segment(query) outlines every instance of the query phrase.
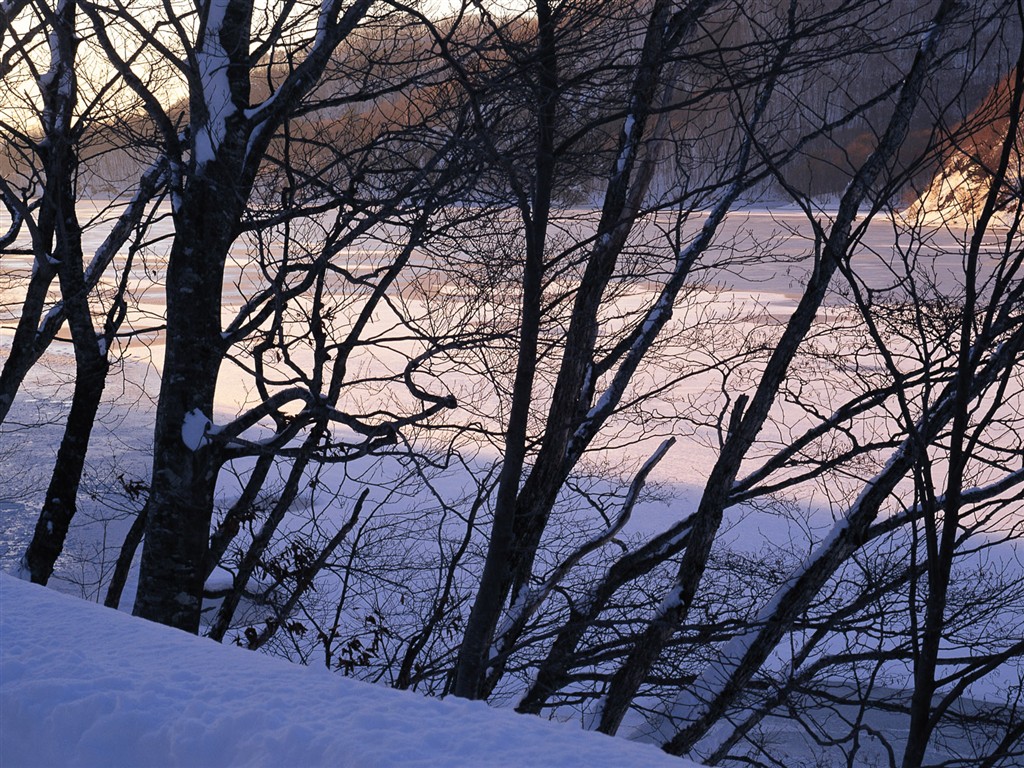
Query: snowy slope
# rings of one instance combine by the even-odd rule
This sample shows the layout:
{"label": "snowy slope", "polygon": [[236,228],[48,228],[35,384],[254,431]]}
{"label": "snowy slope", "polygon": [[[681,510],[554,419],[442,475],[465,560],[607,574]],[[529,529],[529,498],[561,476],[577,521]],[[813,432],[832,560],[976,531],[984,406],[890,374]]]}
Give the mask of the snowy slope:
{"label": "snowy slope", "polygon": [[672,758],[653,747],[634,743],[461,700],[435,700],[347,679],[322,669],[302,667],[171,630],[0,574],[0,763],[4,768],[55,766],[321,766],[367,768],[390,766],[586,766],[590,768],[641,766],[691,767],[695,764]]}

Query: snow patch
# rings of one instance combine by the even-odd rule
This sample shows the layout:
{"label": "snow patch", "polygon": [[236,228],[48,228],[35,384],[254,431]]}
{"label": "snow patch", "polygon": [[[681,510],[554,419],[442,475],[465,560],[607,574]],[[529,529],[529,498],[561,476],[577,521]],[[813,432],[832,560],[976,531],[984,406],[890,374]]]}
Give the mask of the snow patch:
{"label": "snow patch", "polygon": [[186,414],[184,418],[181,430],[182,442],[192,451],[196,451],[210,443],[207,435],[213,432],[213,425],[210,419],[203,414],[197,407]]}
{"label": "snow patch", "polygon": [[616,172],[619,176],[623,173],[628,159],[631,153],[633,144],[632,140],[632,134],[635,123],[635,119],[633,114],[629,114],[626,119],[623,128],[623,146],[616,165]]}
{"label": "snow patch", "polygon": [[226,120],[236,111],[232,101],[228,71],[230,60],[220,41],[220,31],[224,23],[228,0],[210,0],[206,26],[201,49],[196,53],[204,102],[207,110],[207,120],[196,132],[194,148],[194,159],[197,168],[213,160],[226,135]]}
{"label": "snow patch", "polygon": [[59,302],[49,309],[43,318],[36,332],[37,337],[41,336],[50,325],[58,320],[62,320],[62,315],[64,310],[63,306],[63,302]]}
{"label": "snow patch", "polygon": [[679,607],[682,603],[682,586],[677,583],[670,589],[662,601],[656,614],[660,617],[664,616]]}

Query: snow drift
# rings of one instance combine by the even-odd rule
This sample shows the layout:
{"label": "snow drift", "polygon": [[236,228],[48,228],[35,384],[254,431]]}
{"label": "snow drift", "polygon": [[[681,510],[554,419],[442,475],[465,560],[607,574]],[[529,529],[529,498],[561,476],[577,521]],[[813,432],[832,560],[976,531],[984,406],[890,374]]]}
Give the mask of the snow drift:
{"label": "snow drift", "polygon": [[590,768],[637,766],[692,768],[695,764],[670,757],[654,747],[583,731],[574,726],[493,709],[482,703],[451,699],[441,701],[347,679],[315,667],[303,667],[159,626],[0,574],[0,764],[7,768],[22,766],[320,766],[363,768],[391,766],[586,766]]}

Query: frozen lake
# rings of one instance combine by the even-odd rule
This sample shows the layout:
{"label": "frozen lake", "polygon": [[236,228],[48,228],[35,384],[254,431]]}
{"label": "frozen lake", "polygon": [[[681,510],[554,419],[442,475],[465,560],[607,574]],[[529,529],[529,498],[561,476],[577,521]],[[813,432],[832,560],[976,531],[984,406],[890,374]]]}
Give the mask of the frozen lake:
{"label": "frozen lake", "polygon": [[[816,248],[806,213],[792,208],[748,208],[730,213],[719,229],[714,243],[694,273],[699,282],[720,289],[788,295],[798,294]],[[956,227],[924,227],[912,232],[905,222],[880,214],[869,222],[861,222],[856,226],[853,266],[859,278],[870,286],[885,286],[906,269],[903,262],[910,259],[921,273],[931,275],[940,287],[953,292],[963,281],[962,254],[966,235]],[[160,278],[174,228],[168,204],[158,207],[132,273],[139,304],[158,314],[163,301]],[[699,211],[689,214],[680,226],[676,214],[662,213],[644,218],[634,230],[629,249],[656,266],[679,224],[683,242],[700,228],[706,215]],[[402,233],[396,226],[377,228],[334,258],[334,263],[355,275],[385,265],[395,249],[393,244]],[[245,234],[235,244],[225,275],[225,305],[236,306],[261,282],[253,263],[262,244]],[[82,243],[87,260],[100,246],[120,208],[106,200],[84,201],[80,208],[80,219],[87,227]],[[552,242],[559,245],[567,239],[584,245],[593,240],[598,211],[576,209],[558,212],[551,224]],[[4,273],[7,280],[21,279],[31,271],[32,256],[26,253],[30,244],[23,235],[12,247],[13,253],[4,253]],[[409,264],[414,272],[431,267],[431,257],[421,251]],[[996,256],[1001,245],[997,239],[1003,232],[994,229],[986,246]],[[5,298],[3,326],[8,327],[15,309]],[[824,209],[814,217],[824,225],[835,212]],[[301,233],[295,235],[298,246],[315,247],[315,241],[302,241]],[[0,211],[0,230],[7,228],[6,211]],[[458,255],[472,259],[473,252]]]}
{"label": "frozen lake", "polygon": [[[750,208],[729,214],[705,257],[695,267],[692,282],[698,287],[678,311],[681,323],[699,324],[717,316],[752,333],[784,321],[793,308],[816,249],[806,213],[795,209]],[[164,204],[153,212],[153,222],[133,261],[127,327],[139,334],[123,347],[124,380],[109,406],[107,423],[121,441],[130,422],[143,434],[148,433],[162,356],[163,289],[161,282],[173,231],[169,207]],[[942,293],[955,294],[963,281],[963,233],[953,228],[922,228],[913,232],[897,219],[881,215],[857,225],[852,267],[863,284],[879,289],[897,284],[910,271]],[[617,299],[613,309],[636,312],[652,300],[669,244],[676,236],[684,242],[703,225],[705,215],[696,211],[683,220],[666,212],[646,218],[637,227],[623,260],[637,264],[621,278],[631,284]],[[225,274],[223,322],[228,326],[244,302],[266,284],[266,273],[259,265],[279,257],[280,245],[242,236],[235,244]],[[50,423],[70,393],[66,373],[72,364],[69,349],[58,342],[20,395],[26,423]],[[418,301],[416,289],[429,285],[433,307],[463,304],[462,288],[441,284],[433,267],[439,254],[422,250],[413,256],[405,282],[400,278],[394,290],[409,295],[404,309],[410,316],[425,312],[427,297]],[[367,274],[390,263],[399,241],[397,228],[389,227],[371,231],[333,259],[350,275]],[[30,255],[4,254],[4,281],[0,286],[0,349],[5,348],[20,311],[18,285],[31,271]],[[567,253],[586,249],[593,240],[597,211],[579,209],[560,211],[551,224],[552,248]],[[672,451],[654,475],[666,481],[704,477],[715,455],[706,438]],[[229,419],[255,400],[249,376],[227,364],[218,385],[218,421]],[[105,200],[84,201],[79,218],[89,224],[83,244],[87,257],[98,249],[119,209]],[[409,341],[393,341],[357,358],[357,367],[368,373],[403,366],[409,353],[399,348]],[[0,446],[34,445],[44,454],[52,448],[48,437],[9,426]],[[444,384],[461,399],[477,385],[456,368],[443,372]],[[396,336],[396,318],[383,311],[376,313],[367,338]],[[1002,232],[995,230],[981,259],[983,275],[997,262]],[[325,222],[315,221],[305,230],[292,230],[296,248],[311,247],[309,238],[321,231]],[[358,309],[363,289],[341,286],[339,307]],[[840,275],[832,280],[837,291],[826,299],[826,306],[839,307],[845,302]],[[455,261],[476,262],[486,257],[467,248],[451,256]],[[683,397],[709,385],[698,377],[685,383]],[[626,452],[642,459],[650,446],[626,446]],[[815,216],[826,224],[831,213],[823,209]],[[123,253],[114,264],[123,267]]]}
{"label": "frozen lake", "polygon": [[[802,210],[752,208],[728,214],[713,245],[694,271],[694,282],[702,287],[679,312],[683,317],[698,312],[716,313],[753,331],[784,320],[792,310],[815,251],[811,225]],[[126,325],[139,333],[124,349],[122,382],[114,387],[96,435],[95,453],[137,456],[149,433],[162,355],[160,332],[164,312],[163,267],[173,231],[168,205],[155,210],[153,223],[131,269],[132,295]],[[963,233],[950,228],[909,231],[896,219],[880,216],[859,225],[852,263],[858,277],[876,289],[896,283],[910,266],[941,290],[954,294],[963,280]],[[38,458],[31,463],[36,470],[20,477],[43,476],[58,433],[55,423],[71,392],[67,373],[74,364],[68,346],[57,343],[24,387],[13,422],[6,426],[0,444],[9,459],[29,451]],[[697,211],[682,222],[665,212],[641,221],[631,242],[627,258],[648,260],[646,279],[636,282],[617,301],[616,307],[635,312],[651,299],[665,250],[678,224],[683,241],[699,229],[705,216]],[[694,499],[716,455],[710,438],[692,434],[657,467],[653,479],[674,484],[679,499]],[[225,276],[224,324],[229,324],[245,300],[266,283],[256,261],[275,252],[246,236],[235,243]],[[334,259],[349,274],[364,274],[387,264],[395,252],[396,230],[374,231]],[[19,312],[17,286],[31,270],[31,256],[5,253],[0,316],[0,349],[5,349]],[[597,213],[590,210],[566,210],[552,222],[552,242],[567,251],[593,240]],[[255,400],[248,376],[226,365],[218,385],[218,421],[229,419]],[[90,223],[83,244],[87,256],[99,248],[118,210],[104,200],[83,202],[79,218]],[[459,292],[438,284],[431,267],[438,254],[422,252],[413,257],[405,287],[430,283],[436,298],[459,304],[463,299]],[[15,547],[9,540],[23,541],[31,521],[7,513],[0,559],[7,567]],[[363,370],[403,365],[405,354],[377,352],[358,361]],[[461,398],[475,384],[457,369],[445,372],[447,386]],[[997,259],[1000,232],[996,231],[982,260],[983,270]],[[623,449],[635,462],[647,456],[651,444],[630,445],[628,439]],[[393,332],[394,319],[378,313],[373,326],[382,336]],[[709,383],[699,378],[687,382],[681,396],[691,396]],[[632,525],[659,527],[665,514],[653,514]],[[0,504],[19,506],[25,495],[20,489]],[[845,299],[839,290],[825,304],[840,306]],[[133,470],[144,476],[147,460],[139,458]],[[831,212],[823,209],[816,217],[826,223]],[[463,252],[458,258],[471,261],[481,256]],[[482,445],[483,456],[494,456],[489,446]],[[23,429],[19,425],[44,425],[39,429]],[[832,283],[841,287],[843,278],[837,276]],[[412,312],[421,306],[411,299]]]}
{"label": "frozen lake", "polygon": [[[162,357],[163,265],[173,229],[164,209],[131,273],[133,297],[127,323],[140,334],[125,347],[119,371],[108,390],[90,453],[79,516],[58,567],[57,588],[98,599],[137,501],[126,489],[148,478],[148,449]],[[707,323],[736,340],[771,337],[793,310],[815,249],[810,225],[802,211],[751,209],[729,214],[713,247],[694,273],[695,287],[678,310],[672,330],[681,351]],[[639,504],[624,535],[638,537],[660,531],[693,510],[717,453],[715,430],[675,418],[687,408],[705,408],[711,421],[721,392],[713,375],[692,375],[651,400],[661,421],[637,425],[626,412],[615,425],[616,437],[594,455],[587,471],[625,479],[662,436],[673,433],[680,441],[652,474],[655,492]],[[30,536],[70,395],[73,358],[68,345],[57,342],[27,382],[0,436],[0,469],[9,480],[0,496],[0,568],[13,570]],[[910,235],[890,218],[880,217],[861,229],[851,263],[859,279],[876,290],[895,285],[906,276],[907,264],[939,293],[955,295],[964,278],[962,233],[940,229]],[[737,506],[730,510],[720,540],[722,547],[751,559],[774,551],[781,560],[803,557],[832,528],[834,511],[826,494],[809,486],[774,509]],[[397,504],[412,511],[450,503],[454,509],[476,474],[498,459],[494,437],[461,444],[470,457],[462,468],[453,467],[432,477],[431,487],[400,492],[409,475],[396,462],[361,463],[328,473],[317,481],[373,485],[370,503],[378,511]],[[612,307],[608,326],[651,303],[675,221],[664,215],[643,222],[628,252],[639,265]],[[439,255],[423,251],[412,259],[409,278],[394,289],[404,299],[400,310],[417,321],[447,301],[454,311],[466,303],[465,285],[440,284],[431,269]],[[400,370],[412,354],[396,328],[396,317],[383,312],[374,317],[367,340],[393,339],[379,350],[366,352],[353,366],[370,382],[352,395],[370,403],[379,393],[372,377]],[[252,241],[238,242],[225,275],[224,325],[230,324],[245,301],[264,285],[264,274],[252,267],[260,252]],[[336,263],[351,275],[366,275],[388,263],[395,253],[394,233],[376,232],[338,255]],[[4,357],[18,313],[17,284],[32,269],[30,256],[5,254],[0,344]],[[218,385],[216,423],[228,421],[255,399],[249,378],[236,367],[226,366]],[[479,380],[454,366],[438,373],[437,381],[479,412],[474,418],[498,418],[499,408],[488,395],[477,395]],[[858,380],[855,372],[806,378],[802,383],[823,409],[843,400]],[[566,252],[593,237],[595,214],[591,211],[565,211],[552,228]],[[766,454],[784,444],[805,415],[781,401],[764,436]],[[1022,569],[1014,546],[1005,545],[986,554],[986,568]],[[653,391],[676,374],[661,362],[644,371],[643,383]],[[821,317],[842,316],[845,300],[839,276]],[[998,231],[982,257],[983,275],[996,263]],[[92,228],[84,246],[89,254],[103,241],[105,225]],[[360,288],[339,289],[340,300],[358,308]],[[704,217],[697,213],[681,226],[683,240],[700,226]],[[800,740],[785,722],[773,722],[782,740]],[[238,485],[227,477],[221,499],[228,502]],[[82,207],[89,216],[104,216],[100,201]],[[306,510],[319,511],[311,492],[299,500]],[[997,690],[1004,680],[974,687],[981,695]],[[481,260],[478,253],[458,252],[460,264]],[[121,606],[131,606],[131,585]],[[874,724],[883,729],[897,727],[888,722]],[[597,481],[591,490],[608,490]]]}

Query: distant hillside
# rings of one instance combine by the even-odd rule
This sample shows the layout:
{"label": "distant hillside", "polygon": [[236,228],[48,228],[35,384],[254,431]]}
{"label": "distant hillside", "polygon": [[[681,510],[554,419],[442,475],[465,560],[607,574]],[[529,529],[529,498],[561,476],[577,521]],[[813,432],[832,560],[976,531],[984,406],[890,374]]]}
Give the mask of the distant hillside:
{"label": "distant hillside", "polygon": [[[855,46],[838,46],[846,53],[830,55],[828,40],[809,39],[781,81],[760,130],[760,141],[783,166],[788,189],[817,198],[840,195],[852,173],[872,151],[892,109],[892,88],[913,57],[913,39],[931,17],[933,2],[892,0],[881,13],[867,14],[870,25],[854,30],[865,46],[861,56]],[[405,34],[385,39],[370,38],[339,50],[329,78],[312,94],[319,103],[288,124],[293,145],[289,161],[319,176],[329,168],[340,188],[348,186],[344,174],[367,156],[363,144],[386,132],[390,139],[379,143],[374,162],[386,172],[414,161],[418,141],[428,148],[457,119],[433,113],[459,98],[458,87],[442,80],[429,35]],[[561,142],[555,194],[562,204],[582,204],[592,198],[615,159],[617,137],[623,120],[618,92],[630,76],[625,49],[635,42],[625,19],[640,24],[631,4],[611,4],[620,10],[592,16],[587,35],[572,40],[560,68],[565,90],[557,128]],[[656,174],[653,189],[670,197],[682,185],[696,190],[711,186],[735,149],[736,106],[753,95],[749,87],[734,85],[735,74],[722,67],[723,56],[744,61],[758,24],[711,23],[689,50],[676,86],[680,106],[669,115],[673,152]],[[929,151],[937,124],[953,125],[972,120],[1006,68],[1003,58],[960,51],[944,61],[914,119],[894,177],[901,186],[904,172],[921,188],[932,178],[937,160]],[[503,117],[490,127],[492,140],[509,154],[509,162],[476,183],[478,192],[500,199],[507,190],[503,173],[518,166],[512,155],[529,153],[534,136],[522,114],[535,106],[520,79],[505,72],[518,48],[509,42],[504,49],[486,36],[487,29],[465,17],[456,40],[484,88],[478,93],[490,111]],[[96,115],[84,124],[76,179],[81,196],[109,197],[131,190],[141,171],[158,152],[161,137],[142,112]],[[30,149],[0,141],[0,174],[15,187],[30,188],[37,177]],[[993,24],[980,31],[970,26],[955,33],[975,38],[978,51],[986,51],[1003,32]],[[253,80],[251,102],[260,102],[276,81],[275,66]],[[751,19],[771,17],[779,11],[775,0],[751,0],[744,11]],[[751,194],[774,200],[788,198],[789,192],[768,177]],[[172,121],[182,125],[189,107],[184,101],[167,108]],[[271,161],[264,169],[266,187],[276,189],[279,164]],[[436,121],[435,129],[416,133],[417,118]],[[907,36],[894,50],[878,41]],[[525,40],[530,37],[530,20],[519,19]],[[951,192],[940,185],[932,192],[945,200]],[[951,155],[944,177],[955,177]],[[478,142],[470,139],[463,151],[470,155]],[[513,24],[504,36],[517,38]]]}
{"label": "distant hillside", "polygon": [[[973,224],[982,210],[992,184],[994,169],[998,166],[1011,126],[1011,93],[1016,74],[1011,73],[993,88],[981,105],[958,128],[941,167],[925,190],[910,208],[911,215],[934,224]],[[1006,220],[1020,209],[1023,194],[1022,185],[1024,162],[1024,132],[1018,119],[1015,141],[1011,151],[1007,178],[998,192],[997,209]]]}

